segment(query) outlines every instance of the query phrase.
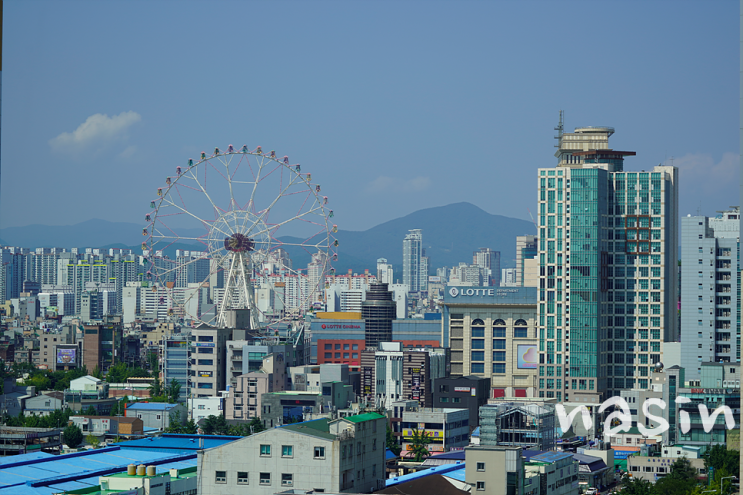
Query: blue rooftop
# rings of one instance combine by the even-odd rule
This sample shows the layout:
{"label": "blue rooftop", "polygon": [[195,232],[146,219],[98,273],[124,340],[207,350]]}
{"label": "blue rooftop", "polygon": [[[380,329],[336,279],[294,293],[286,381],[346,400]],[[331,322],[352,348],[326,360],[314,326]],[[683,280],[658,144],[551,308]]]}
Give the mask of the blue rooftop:
{"label": "blue rooftop", "polygon": [[177,404],[161,403],[133,403],[126,406],[126,410],[156,410],[160,411],[173,409],[173,408],[177,407]]}
{"label": "blue rooftop", "polygon": [[117,443],[116,445],[123,449],[150,450],[162,452],[180,453],[195,452],[196,450],[213,448],[243,438],[239,436],[195,435],[169,434],[164,434],[159,436]]}
{"label": "blue rooftop", "polygon": [[116,446],[106,448],[56,456],[31,459],[26,455],[8,457],[0,467],[0,495],[31,494],[49,495],[65,491],[96,486],[100,483],[98,477],[125,471],[130,463],[139,464],[156,465],[158,473],[164,472],[173,467],[180,469],[196,466],[196,452],[186,454],[170,452],[166,453],[129,449],[125,450]]}
{"label": "blue rooftop", "polygon": [[460,476],[457,472],[461,470],[461,476],[464,476],[465,465],[464,462],[456,462],[458,463],[438,466],[423,470],[392,478],[386,480],[386,487],[388,487],[403,483],[416,479],[435,474],[438,474],[454,478],[456,476]]}
{"label": "blue rooftop", "polygon": [[385,458],[386,461],[397,458],[398,456],[393,453],[390,449],[386,449]]}

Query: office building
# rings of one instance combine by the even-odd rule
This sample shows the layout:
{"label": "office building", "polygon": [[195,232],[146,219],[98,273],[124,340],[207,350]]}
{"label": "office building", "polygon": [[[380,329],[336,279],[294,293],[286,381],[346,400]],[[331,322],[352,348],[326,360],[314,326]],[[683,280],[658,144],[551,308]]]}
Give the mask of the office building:
{"label": "office building", "polygon": [[114,363],[116,350],[120,348],[121,337],[123,333],[123,329],[120,316],[105,316],[101,323],[87,325],[83,325],[84,331],[82,351],[83,355],[82,364],[90,371],[97,368],[105,373]]}
{"label": "office building", "polygon": [[539,361],[540,367],[539,396],[564,401],[602,402],[606,397],[618,395],[623,388],[647,387],[652,366],[661,360],[664,341],[676,341],[678,337],[677,299],[678,169],[670,166],[657,166],[648,171],[632,172],[624,171],[624,158],[635,152],[610,150],[608,142],[615,129],[607,127],[583,127],[572,133],[562,133],[562,121],[559,126],[558,163],[555,168],[542,168],[538,170],[539,211],[538,219],[540,280],[539,295]]}
{"label": "office building", "polygon": [[403,240],[403,284],[407,286],[409,292],[419,292],[423,290],[421,284],[422,277],[425,276],[427,281],[427,270],[422,272],[423,247],[422,246],[423,238],[421,229],[410,230]]}
{"label": "office building", "polygon": [[228,396],[224,399],[224,414],[226,420],[248,421],[254,417],[260,417],[262,409],[262,400],[263,394],[284,391],[287,383],[286,370],[283,359],[280,363],[273,353],[262,357],[262,364],[259,369],[242,374],[236,377],[233,384],[231,383]]}
{"label": "office building", "polygon": [[690,215],[681,219],[681,366],[685,368],[687,380],[700,380],[702,363],[711,362],[735,363],[740,361],[740,295],[739,242],[740,211],[738,207],[721,213],[715,218]]}
{"label": "office building", "polygon": [[512,288],[470,288],[449,286],[445,291],[442,306],[442,346],[451,348],[451,376],[456,377],[472,375],[490,378],[493,397],[536,397],[538,362],[537,329],[537,289],[524,287]]}
{"label": "office building", "polygon": [[[180,384],[180,396],[177,402],[184,402],[191,397],[192,390],[191,389],[190,367],[191,357],[191,339],[189,334],[172,334],[163,338],[162,345],[161,356],[163,383],[165,386],[169,386],[173,380]],[[198,348],[193,350],[198,354]]]}
{"label": "office building", "polygon": [[449,369],[448,363],[449,355],[447,349],[422,348],[404,349],[401,342],[380,342],[377,347],[368,348],[361,352],[361,396],[370,404],[374,403],[378,407],[389,408],[392,403],[402,400],[418,400],[421,407],[433,407],[432,387],[434,379],[447,376]]}
{"label": "office building", "polygon": [[428,451],[432,453],[460,450],[469,445],[470,426],[469,421],[469,410],[460,408],[420,408],[403,411],[401,424],[403,457],[407,457],[406,453],[412,451],[413,447],[412,440],[416,431],[427,434],[431,441],[427,446]]}
{"label": "office building", "polygon": [[538,254],[538,237],[535,235],[516,236],[516,265],[515,282],[517,286],[524,286],[525,272],[525,261],[536,258]]}
{"label": "office building", "polygon": [[386,417],[375,413],[368,413],[334,420],[320,419],[296,425],[287,425],[252,435],[219,447],[198,451],[199,479],[199,493],[203,495],[224,495],[249,493],[259,495],[271,495],[284,490],[338,493],[343,492],[366,493],[385,488],[385,447]]}
{"label": "office building", "polygon": [[203,324],[202,327],[191,329],[191,341],[193,352],[191,362],[192,395],[196,397],[214,397],[219,395],[219,391],[226,390],[226,383],[225,366],[227,341],[232,338],[232,328],[211,328]]}
{"label": "office building", "polygon": [[392,294],[388,289],[388,285],[381,283],[372,283],[369,288],[366,294],[366,299],[362,304],[361,309],[362,317],[365,322],[365,339],[367,347],[375,346],[380,342],[388,342],[392,340],[392,322],[396,317],[397,307]]}
{"label": "office building", "polygon": [[486,271],[487,279],[487,283],[483,283],[483,285],[494,286],[501,286],[501,255],[500,251],[494,251],[489,248],[481,248],[473,253],[473,265],[479,266]]}

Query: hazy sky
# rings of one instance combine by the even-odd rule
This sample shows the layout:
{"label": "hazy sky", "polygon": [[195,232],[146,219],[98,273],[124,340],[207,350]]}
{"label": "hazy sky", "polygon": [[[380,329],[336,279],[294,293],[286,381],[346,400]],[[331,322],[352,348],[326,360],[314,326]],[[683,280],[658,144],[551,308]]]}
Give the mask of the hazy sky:
{"label": "hazy sky", "polygon": [[739,61],[739,4],[736,0],[696,1],[354,1],[197,2],[155,1],[106,2],[80,1],[56,2],[5,0],[2,93],[2,187],[0,227],[32,224],[67,225],[94,218],[143,223],[145,212],[164,178],[200,151],[233,145],[263,146],[302,164],[328,195],[340,229],[361,230],[422,208],[467,201],[495,214],[527,219],[537,200],[536,168],[555,164],[553,131],[560,109],[565,110],[566,129],[587,125],[615,126],[611,147],[638,152],[626,160],[626,169],[648,169],[671,158],[681,169],[681,215],[701,210],[705,215],[738,203]]}

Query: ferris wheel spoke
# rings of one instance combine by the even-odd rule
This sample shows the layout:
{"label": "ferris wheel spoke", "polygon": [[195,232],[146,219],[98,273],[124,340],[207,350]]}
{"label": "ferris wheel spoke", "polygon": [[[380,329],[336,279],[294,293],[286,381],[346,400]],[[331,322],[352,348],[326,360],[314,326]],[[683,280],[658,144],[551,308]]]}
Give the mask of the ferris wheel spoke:
{"label": "ferris wheel spoke", "polygon": [[[265,222],[265,218],[270,211],[283,196],[285,191],[292,185],[292,180],[286,187],[272,202],[272,203],[261,212],[258,212],[261,214],[257,220],[254,224],[258,222]],[[296,216],[289,220],[290,221],[297,218]]]}
{"label": "ferris wheel spoke", "polygon": [[[170,200],[168,200],[168,204],[181,211],[185,214],[192,217],[198,221],[209,231],[213,229],[218,231],[229,238],[235,232],[227,233],[225,232],[216,225],[216,222],[212,221],[208,221],[201,218]],[[163,201],[167,200],[163,197]]]}
{"label": "ferris wheel spoke", "polygon": [[[214,209],[215,215],[217,218],[220,214],[220,211],[225,212],[221,208],[217,207],[211,197],[208,193],[203,185],[199,181],[197,177],[191,169],[189,172],[191,176],[201,190],[201,191],[206,197],[209,201]],[[233,232],[227,236],[235,233]],[[206,167],[204,167],[204,168],[206,172]]]}
{"label": "ferris wheel spoke", "polygon": [[301,214],[279,223],[275,224],[264,224],[268,227],[260,231],[251,233],[252,232],[247,232],[256,237],[268,232],[272,232],[284,225],[286,225],[297,220],[299,220],[305,216],[313,213],[318,210],[322,210],[322,206],[318,204],[318,206]]}

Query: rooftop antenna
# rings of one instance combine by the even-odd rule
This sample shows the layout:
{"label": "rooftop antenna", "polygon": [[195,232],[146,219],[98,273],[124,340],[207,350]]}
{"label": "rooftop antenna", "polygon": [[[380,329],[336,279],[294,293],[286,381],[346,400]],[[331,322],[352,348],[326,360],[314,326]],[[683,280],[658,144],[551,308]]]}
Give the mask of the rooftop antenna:
{"label": "rooftop antenna", "polygon": [[559,141],[558,142],[555,146],[555,147],[560,148],[561,144],[561,140],[563,135],[564,125],[564,111],[560,109],[559,114],[559,121],[558,125],[553,129],[557,131],[558,131],[558,135],[554,138]]}

